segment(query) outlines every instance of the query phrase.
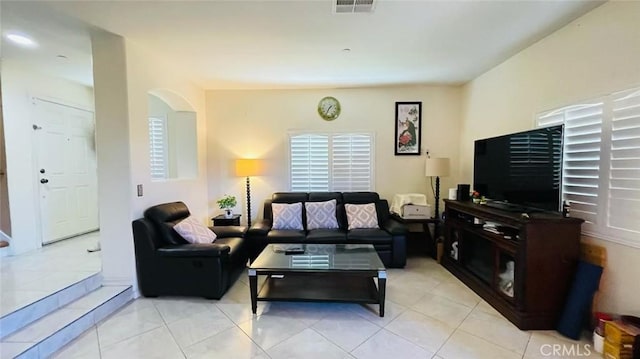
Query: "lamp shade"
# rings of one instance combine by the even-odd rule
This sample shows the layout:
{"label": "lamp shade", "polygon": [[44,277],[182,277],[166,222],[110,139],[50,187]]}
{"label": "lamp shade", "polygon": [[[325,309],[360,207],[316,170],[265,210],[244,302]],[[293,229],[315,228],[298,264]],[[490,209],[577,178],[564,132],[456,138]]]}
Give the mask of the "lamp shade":
{"label": "lamp shade", "polygon": [[263,164],[261,160],[255,159],[237,159],[235,162],[235,168],[236,176],[244,177],[257,176],[263,174]]}
{"label": "lamp shade", "polygon": [[425,176],[430,177],[445,177],[449,175],[450,162],[448,158],[427,158],[426,161],[425,172]]}

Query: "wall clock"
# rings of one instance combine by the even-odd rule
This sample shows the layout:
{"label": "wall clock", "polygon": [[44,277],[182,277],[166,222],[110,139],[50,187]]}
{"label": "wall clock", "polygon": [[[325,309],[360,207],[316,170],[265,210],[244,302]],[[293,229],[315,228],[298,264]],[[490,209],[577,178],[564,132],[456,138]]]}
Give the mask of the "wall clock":
{"label": "wall clock", "polygon": [[329,121],[334,120],[339,117],[341,110],[340,102],[336,98],[329,96],[323,98],[319,101],[317,109],[318,113],[324,120]]}

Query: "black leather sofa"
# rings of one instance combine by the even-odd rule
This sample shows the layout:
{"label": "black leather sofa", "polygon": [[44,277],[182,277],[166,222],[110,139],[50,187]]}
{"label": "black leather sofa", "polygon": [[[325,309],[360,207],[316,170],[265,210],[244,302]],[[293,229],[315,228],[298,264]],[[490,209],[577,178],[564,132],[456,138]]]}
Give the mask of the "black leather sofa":
{"label": "black leather sofa", "polygon": [[211,299],[220,299],[237,277],[241,269],[245,269],[248,256],[247,246],[244,237],[246,227],[233,226],[223,227],[209,227],[216,233],[217,239],[212,244],[192,244],[187,242],[173,229],[174,225],[190,215],[188,208],[182,201],[157,205],[144,211],[144,217],[132,222],[138,283],[141,294],[146,297],[169,295],[200,296]]}
{"label": "black leather sofa", "polygon": [[[254,224],[247,232],[246,236],[249,243],[250,258],[252,262],[269,243],[303,243],[326,244],[373,244],[381,259],[386,267],[403,268],[406,263],[406,236],[407,230],[403,224],[390,217],[388,201],[380,198],[377,192],[313,192],[309,193],[291,192],[278,192],[273,194],[270,200],[265,201],[263,219]],[[306,230],[306,214],[304,208],[304,202],[320,202],[327,201],[335,199],[337,203],[336,212],[339,228]],[[272,229],[273,218],[272,203],[296,203],[302,201],[302,222],[305,230],[288,230]],[[375,203],[379,229],[356,229],[348,230],[347,216],[344,205],[348,203],[357,204]]]}

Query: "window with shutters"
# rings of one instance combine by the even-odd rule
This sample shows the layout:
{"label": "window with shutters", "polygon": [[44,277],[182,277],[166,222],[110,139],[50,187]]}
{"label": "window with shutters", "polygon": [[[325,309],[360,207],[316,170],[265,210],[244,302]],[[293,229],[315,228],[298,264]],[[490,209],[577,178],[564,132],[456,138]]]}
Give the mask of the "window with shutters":
{"label": "window with shutters", "polygon": [[158,117],[149,117],[149,132],[150,154],[150,171],[152,180],[157,180],[166,179],[168,174],[167,157],[167,123],[166,118]]}
{"label": "window with shutters", "polygon": [[373,181],[373,133],[291,133],[289,137],[290,159],[290,190],[301,192],[324,191],[370,191],[374,190]]}
{"label": "window with shutters", "polygon": [[571,204],[571,215],[584,219],[583,232],[591,235],[640,248],[640,166],[640,87],[613,94],[597,99],[540,114],[536,119],[536,125],[541,127],[564,123],[563,165],[562,174],[562,198]]}

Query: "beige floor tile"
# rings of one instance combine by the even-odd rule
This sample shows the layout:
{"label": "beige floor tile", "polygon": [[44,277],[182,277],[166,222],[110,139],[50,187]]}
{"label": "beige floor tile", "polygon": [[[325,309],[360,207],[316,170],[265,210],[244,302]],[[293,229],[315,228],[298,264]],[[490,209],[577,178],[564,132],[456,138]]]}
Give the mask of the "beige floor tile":
{"label": "beige floor tile", "polygon": [[410,310],[403,313],[388,325],[384,328],[434,353],[438,351],[447,340],[456,328],[420,313]]}
{"label": "beige floor tile", "polygon": [[125,358],[130,359],[145,359],[149,358],[164,359],[177,359],[185,357],[166,327],[163,326],[158,328],[136,336],[127,339],[112,345],[104,347],[101,351],[101,355],[102,359],[121,359]]}
{"label": "beige floor tile", "polygon": [[[302,323],[306,326],[311,326],[331,313],[337,311],[343,311],[343,306],[337,303],[324,303],[302,302],[272,302],[264,305],[261,316],[265,316],[279,318],[293,319]],[[260,308],[260,302],[258,306]]]}
{"label": "beige floor tile", "polygon": [[91,233],[51,244],[35,250],[14,257],[0,257],[0,309],[0,317],[5,315],[63,289],[76,282],[101,271],[101,252],[89,253],[85,249],[95,246],[97,235]]}
{"label": "beige floor tile", "polygon": [[477,337],[457,329],[454,333],[438,352],[438,355],[445,359],[517,359],[522,357],[522,355],[501,347]]}
{"label": "beige floor tile", "polygon": [[345,357],[348,353],[344,351],[339,347],[312,329],[308,328],[286,340],[266,351],[272,359],[288,359],[292,358],[319,359],[329,359],[333,358],[340,359]]}
{"label": "beige floor tile", "polygon": [[52,358],[55,359],[100,359],[100,348],[98,340],[97,329],[93,327],[69,344],[56,353]]}
{"label": "beige floor tile", "polygon": [[531,334],[518,328],[506,319],[479,311],[473,311],[463,322],[459,327],[459,329],[510,350],[520,354],[524,354],[526,348]]}
{"label": "beige floor tile", "polygon": [[526,349],[524,357],[529,359],[538,358],[550,358],[554,359],[559,358],[571,359],[576,358],[601,358],[601,354],[596,353],[593,349],[592,343],[586,338],[577,341],[564,337],[556,331],[532,331],[530,339]]}
{"label": "beige floor tile", "polygon": [[442,296],[430,294],[426,294],[420,301],[411,307],[411,309],[436,319],[447,324],[452,327],[457,327],[467,316],[473,309]]}
{"label": "beige floor tile", "polygon": [[169,297],[161,297],[152,301],[162,317],[165,323],[169,324],[177,320],[215,308],[215,301],[209,300],[202,298],[191,298]]}
{"label": "beige floor tile", "polygon": [[241,330],[234,326],[191,346],[184,348],[184,352],[187,358],[192,359],[209,359],[214,358],[237,359],[249,359],[268,358],[265,352],[257,345]]}
{"label": "beige floor tile", "polygon": [[237,326],[243,331],[258,345],[264,350],[267,350],[283,341],[307,328],[306,324],[296,319],[288,318],[284,318],[262,315],[243,323]]}
{"label": "beige floor tile", "polygon": [[450,300],[468,307],[473,308],[480,302],[481,298],[470,289],[463,284],[456,280],[457,281],[449,281],[443,282],[434,288],[430,293],[448,298]]}
{"label": "beige floor tile", "polygon": [[427,290],[421,290],[420,287],[414,284],[410,285],[399,282],[394,283],[388,282],[386,289],[386,300],[394,302],[406,307],[409,307],[415,304],[421,300],[423,295],[427,294]]}
{"label": "beige floor tile", "polygon": [[164,321],[153,304],[146,301],[141,301],[135,300],[133,305],[127,305],[123,310],[108,318],[97,326],[98,336],[101,347],[105,347],[160,327],[164,325]]}
{"label": "beige floor tile", "polygon": [[430,358],[435,354],[399,336],[384,329],[382,329],[375,335],[350,353],[358,359],[389,359],[387,358],[400,359]]}
{"label": "beige floor tile", "polygon": [[251,305],[242,303],[219,303],[215,305],[219,309],[232,321],[237,324],[250,320],[255,316],[261,315],[267,306],[263,305],[258,305],[257,309],[257,313],[254,315],[252,312]]}
{"label": "beige floor tile", "polygon": [[239,280],[230,287],[224,295],[219,301],[219,303],[241,303],[250,305],[251,300],[250,293],[249,285]]}
{"label": "beige floor tile", "polygon": [[474,312],[480,311],[481,312],[493,315],[501,318],[505,318],[499,312],[488,303],[486,301],[482,300],[481,300],[476,307],[475,309],[474,307]]}
{"label": "beige floor tile", "polygon": [[[399,291],[395,297],[388,294],[385,317],[379,317],[378,306],[353,304],[259,302],[257,315],[251,313],[248,287],[244,281],[237,281],[221,301],[175,297],[150,299],[140,298],[132,302],[93,329],[93,334],[88,334],[64,348],[57,357],[94,357],[96,344],[100,348],[103,358],[131,359],[156,357],[167,358],[215,358],[257,358],[312,357],[316,356],[343,358],[434,358],[438,359],[511,358],[546,358],[540,351],[544,344],[584,345],[588,342],[574,342],[565,339],[555,331],[521,332],[493,308],[474,294],[438,264],[427,258],[410,258],[406,269],[389,269],[389,289]],[[408,307],[392,299],[414,304]]]}
{"label": "beige floor tile", "polygon": [[183,318],[175,321],[167,325],[167,326],[175,340],[181,348],[185,348],[212,336],[218,333],[235,326],[235,324],[223,313],[215,307],[211,307],[204,311]]}
{"label": "beige floor tile", "polygon": [[312,326],[314,330],[337,345],[344,350],[349,352],[361,344],[381,329],[380,327],[352,312],[339,312],[332,315],[329,315]]}
{"label": "beige floor tile", "polygon": [[395,318],[401,314],[407,309],[406,307],[389,300],[385,300],[385,313],[384,317],[379,317],[379,305],[375,305],[371,304],[367,305],[360,305],[352,307],[350,310],[375,324],[379,326],[383,327],[392,322]]}

